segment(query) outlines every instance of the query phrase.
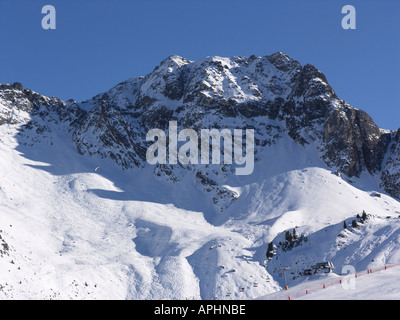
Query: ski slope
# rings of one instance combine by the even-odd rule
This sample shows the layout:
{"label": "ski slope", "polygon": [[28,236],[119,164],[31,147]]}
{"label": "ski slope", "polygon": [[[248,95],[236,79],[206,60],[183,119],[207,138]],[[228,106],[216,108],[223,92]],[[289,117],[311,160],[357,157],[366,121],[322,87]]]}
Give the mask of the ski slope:
{"label": "ski slope", "polygon": [[400,273],[400,265],[397,264],[374,270],[353,273],[345,276],[332,275],[322,276],[319,280],[309,281],[303,283],[282,291],[268,295],[259,298],[259,300],[396,300],[400,299],[400,289],[399,285]]}

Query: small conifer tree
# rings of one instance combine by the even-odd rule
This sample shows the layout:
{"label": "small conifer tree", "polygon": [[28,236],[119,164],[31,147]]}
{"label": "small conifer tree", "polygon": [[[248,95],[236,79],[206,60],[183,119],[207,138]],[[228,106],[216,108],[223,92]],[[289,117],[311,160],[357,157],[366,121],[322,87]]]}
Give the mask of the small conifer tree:
{"label": "small conifer tree", "polygon": [[363,209],[363,212],[361,218],[362,221],[366,221],[368,218],[368,217],[365,211]]}
{"label": "small conifer tree", "polygon": [[268,246],[266,254],[267,258],[270,259],[272,258],[274,253],[273,242],[271,241],[268,245]]}

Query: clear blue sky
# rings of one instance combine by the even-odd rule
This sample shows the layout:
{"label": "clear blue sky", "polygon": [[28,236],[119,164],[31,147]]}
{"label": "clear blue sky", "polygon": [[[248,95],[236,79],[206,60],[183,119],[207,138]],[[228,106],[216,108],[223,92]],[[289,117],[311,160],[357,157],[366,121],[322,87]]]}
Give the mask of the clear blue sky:
{"label": "clear blue sky", "polygon": [[[0,0],[0,83],[20,82],[26,87],[48,96],[56,96],[64,100],[72,98],[78,101],[87,99],[131,77],[145,75],[153,70],[163,59],[172,54],[180,55],[193,61],[207,56],[268,55],[277,51],[283,51],[302,64],[311,63],[324,73],[339,97],[368,112],[379,126],[389,129],[397,129],[400,125],[400,104],[398,98],[400,91],[400,0],[345,0],[245,0],[241,1],[233,0],[95,0]],[[341,26],[342,15],[341,10],[346,3],[356,7],[357,30],[343,30]],[[41,10],[46,3],[56,7],[56,30],[43,30],[41,26],[42,15]]]}

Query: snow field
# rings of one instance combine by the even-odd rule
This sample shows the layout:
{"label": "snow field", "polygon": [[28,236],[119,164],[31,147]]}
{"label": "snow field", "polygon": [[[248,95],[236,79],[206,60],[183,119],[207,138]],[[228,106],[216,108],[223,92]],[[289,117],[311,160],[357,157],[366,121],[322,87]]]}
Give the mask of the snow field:
{"label": "snow field", "polygon": [[[219,215],[211,209],[204,194],[189,178],[182,177],[181,182],[174,184],[153,175],[152,168],[123,171],[109,160],[79,155],[74,148],[66,132],[59,131],[52,136],[52,146],[45,141],[32,147],[19,144],[15,137],[15,129],[2,126],[1,131],[0,156],[0,236],[11,248],[0,257],[0,299],[252,299],[281,290],[284,284],[277,270],[282,265],[290,265],[289,280],[290,286],[307,282],[306,278],[299,276],[300,272],[314,263],[327,260],[333,261],[339,273],[342,266],[349,264],[360,270],[400,261],[399,244],[399,202],[381,192],[373,176],[366,176],[350,181],[344,177],[338,177],[324,166],[312,146],[304,148],[283,135],[282,142],[265,149],[256,165],[254,175],[243,177],[230,176],[225,182],[228,189],[236,191],[240,198],[228,209]],[[287,252],[277,248],[277,254],[271,261],[265,261],[268,242],[273,241],[275,245],[284,240],[284,231],[294,229],[300,234],[306,234],[310,241]],[[349,224],[363,210],[372,215],[370,219],[358,228],[343,229],[343,220]],[[382,197],[372,196],[379,191]]]}
{"label": "snow field", "polygon": [[398,280],[400,276],[400,263],[389,265],[375,269],[370,269],[346,275],[347,276],[330,275],[319,277],[323,279],[305,282],[285,290],[258,298],[262,300],[396,300],[400,299],[400,289],[398,285]]}

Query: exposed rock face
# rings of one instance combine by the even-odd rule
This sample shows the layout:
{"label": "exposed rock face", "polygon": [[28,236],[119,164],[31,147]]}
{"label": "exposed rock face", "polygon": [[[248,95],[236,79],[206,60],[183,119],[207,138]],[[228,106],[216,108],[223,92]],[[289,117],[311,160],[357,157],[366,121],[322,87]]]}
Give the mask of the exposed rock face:
{"label": "exposed rock face", "polygon": [[[24,89],[20,83],[15,83],[13,84],[0,84],[0,101],[1,105],[0,114],[0,124],[8,123],[13,124],[24,124],[28,121],[33,122],[32,116],[51,122],[62,122],[74,125],[84,112],[72,99],[65,102],[55,97],[46,97],[35,92],[29,89]],[[20,115],[11,112],[14,108]]]}
{"label": "exposed rock face", "polygon": [[324,130],[324,139],[327,151],[323,158],[328,163],[337,167],[348,176],[357,176],[365,169],[372,173],[380,172],[383,159],[385,155],[387,147],[391,139],[389,134],[382,131],[364,111],[352,108],[348,104],[342,103],[332,113],[325,123]]}
{"label": "exposed rock face", "polygon": [[[324,75],[312,65],[303,66],[283,53],[278,52],[268,56],[235,57],[229,58],[209,57],[193,62],[178,56],[170,56],[145,77],[133,78],[119,84],[107,92],[81,103],[70,100],[64,102],[56,98],[45,97],[22,87],[20,83],[0,85],[0,125],[10,124],[23,124],[25,129],[36,129],[38,133],[51,129],[45,123],[50,122],[66,126],[70,132],[79,152],[110,158],[123,168],[143,167],[147,165],[145,155],[150,142],[146,142],[146,133],[153,128],[167,129],[169,121],[176,120],[180,128],[190,128],[198,131],[202,128],[255,128],[256,156],[264,148],[279,141],[284,133],[303,146],[313,144],[326,164],[350,177],[357,176],[366,171],[372,174],[382,174],[382,187],[393,196],[399,197],[400,185],[400,133],[382,131],[364,111],[356,109],[337,97]],[[206,167],[156,165],[153,172],[173,181],[179,181],[179,173],[192,174],[212,197],[214,203],[222,210],[235,200],[236,194],[220,185],[233,172],[232,168],[222,165],[211,170]],[[13,108],[19,111],[18,116],[11,117]],[[44,120],[40,124],[36,119]]]}
{"label": "exposed rock face", "polygon": [[400,129],[398,129],[397,132],[392,134],[393,136],[392,142],[390,145],[389,150],[387,154],[387,159],[382,170],[381,179],[381,185],[385,190],[387,192],[394,197],[400,199],[400,136]]}

